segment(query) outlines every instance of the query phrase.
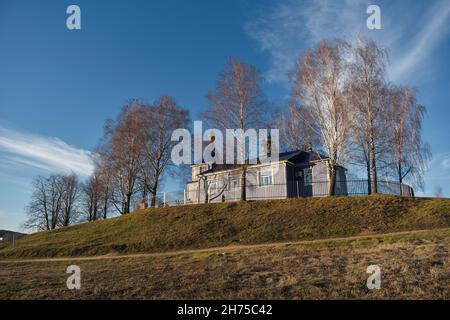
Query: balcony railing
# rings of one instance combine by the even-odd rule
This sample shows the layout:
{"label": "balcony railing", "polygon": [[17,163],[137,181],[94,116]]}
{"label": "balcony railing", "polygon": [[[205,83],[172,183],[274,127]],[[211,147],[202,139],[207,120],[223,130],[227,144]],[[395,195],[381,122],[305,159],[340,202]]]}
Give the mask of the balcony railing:
{"label": "balcony railing", "polygon": [[[329,195],[330,181],[318,181],[305,185],[300,181],[288,181],[287,183],[281,184],[258,185],[250,184],[246,184],[246,200],[250,201],[255,200],[262,200],[279,199],[303,197],[324,197]],[[164,192],[157,195],[156,200],[155,207],[174,206],[201,203],[214,203],[228,201],[239,201],[241,198],[241,186],[231,188],[228,186],[216,186],[215,189],[205,190],[206,189],[194,190],[183,190],[175,192]],[[334,195],[339,196],[363,196],[371,193],[371,184],[366,180],[347,180],[343,181],[336,181]],[[379,194],[394,195],[400,195],[409,197],[414,196],[413,189],[407,185],[392,181],[378,181],[377,187]],[[142,207],[147,207],[150,202],[150,197],[145,201],[145,205],[136,204],[137,208]]]}

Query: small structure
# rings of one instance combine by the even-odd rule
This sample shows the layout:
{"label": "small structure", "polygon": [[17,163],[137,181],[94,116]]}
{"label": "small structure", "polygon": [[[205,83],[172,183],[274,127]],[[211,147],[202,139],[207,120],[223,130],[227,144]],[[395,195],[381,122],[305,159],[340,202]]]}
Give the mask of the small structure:
{"label": "small structure", "polygon": [[[246,200],[253,200],[282,199],[294,197],[327,196],[329,186],[329,172],[327,164],[328,158],[312,150],[308,151],[297,150],[279,154],[279,160],[274,163],[259,163],[247,165],[246,174]],[[192,180],[186,184],[186,203],[197,203],[231,201],[241,200],[241,194],[242,166],[234,164],[201,163],[192,165]],[[343,166],[338,166],[337,171],[335,191],[335,195],[347,195],[346,170]]]}
{"label": "small structure", "polygon": [[0,230],[0,244],[3,243],[12,243],[16,240],[26,235],[26,234],[10,231],[4,230]]}
{"label": "small structure", "polygon": [[[254,164],[246,164],[245,200],[261,200],[295,198],[302,197],[325,197],[329,195],[330,183],[330,173],[328,167],[329,157],[312,150],[297,150],[279,154],[278,161],[269,163],[262,163],[258,161]],[[203,203],[211,203],[235,201],[241,200],[243,166],[239,164],[227,164],[207,163],[191,164],[191,181],[187,182],[184,191],[164,192],[157,194],[154,207],[161,207]],[[334,191],[335,196],[362,196],[371,194],[371,182],[366,179],[348,179],[347,168],[337,165],[336,180]],[[399,195],[407,197],[414,197],[414,191],[412,187],[398,182],[378,179],[378,194]],[[149,198],[135,205],[135,209],[151,207]]]}

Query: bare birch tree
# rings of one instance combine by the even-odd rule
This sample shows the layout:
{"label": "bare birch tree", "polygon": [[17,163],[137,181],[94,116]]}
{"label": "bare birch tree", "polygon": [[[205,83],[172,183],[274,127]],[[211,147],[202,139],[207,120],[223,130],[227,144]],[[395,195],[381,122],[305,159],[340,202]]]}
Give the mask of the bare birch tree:
{"label": "bare birch tree", "polygon": [[51,230],[52,225],[51,223],[53,214],[59,214],[58,210],[54,210],[51,206],[52,200],[50,199],[51,195],[48,189],[48,182],[46,178],[40,176],[35,178],[32,184],[33,191],[30,202],[26,208],[27,215],[27,219],[22,226],[26,229],[43,231],[44,230]]}
{"label": "bare birch tree", "polygon": [[23,225],[25,229],[42,230],[52,230],[62,226],[68,226],[73,223],[76,217],[77,209],[76,211],[77,204],[78,186],[77,177],[74,175],[63,176],[65,175],[51,175],[48,177],[38,177],[34,180],[32,185],[33,191],[30,202],[26,209],[28,217]]}
{"label": "bare birch tree", "polygon": [[169,169],[171,162],[171,152],[172,148],[176,143],[171,140],[172,133],[175,129],[184,128],[188,125],[189,121],[188,111],[177,105],[174,99],[168,96],[162,96],[151,105],[143,105],[135,111],[138,115],[140,126],[141,135],[143,139],[142,152],[140,159],[140,174],[143,194],[142,195],[144,200],[148,191],[151,195],[151,201],[150,205],[154,208],[156,201],[156,197],[159,185],[165,173],[169,173]]}
{"label": "bare birch tree", "polygon": [[82,205],[88,221],[95,221],[99,219],[102,205],[101,198],[102,181],[100,180],[99,176],[94,173],[86,182],[82,187],[83,194],[82,201]]}
{"label": "bare birch tree", "polygon": [[304,121],[309,127],[320,139],[324,149],[328,155],[327,165],[330,179],[329,188],[329,194],[333,196],[335,192],[337,165],[345,160],[345,151],[348,147],[349,141],[349,111],[344,103],[343,92],[346,83],[345,64],[346,43],[339,41],[335,42],[323,41],[312,50],[302,55],[298,60],[296,68],[291,73],[294,81],[292,92],[293,99],[299,102],[299,116],[303,113],[309,115]]}
{"label": "bare birch tree", "polygon": [[94,160],[95,165],[95,169],[93,173],[85,183],[81,187],[82,191],[81,204],[83,213],[88,221],[93,221],[101,219],[106,219],[110,210],[112,197],[111,174],[107,169],[107,168],[97,156]]}
{"label": "bare birch tree", "polygon": [[388,115],[386,98],[387,86],[385,78],[385,71],[386,63],[388,58],[386,50],[378,46],[374,41],[364,38],[359,38],[351,50],[350,63],[349,68],[351,75],[351,81],[349,81],[347,89],[347,102],[351,107],[351,112],[352,134],[367,168],[367,175],[369,183],[369,193],[378,193],[378,177],[377,166],[384,149],[387,120],[386,116]]}
{"label": "bare birch tree", "polygon": [[113,189],[111,184],[112,180],[112,176],[113,176],[111,172],[107,171],[105,167],[97,167],[95,174],[96,174],[98,179],[100,183],[100,188],[99,201],[101,206],[100,211],[103,219],[107,219],[110,209],[112,205],[112,193]]}
{"label": "bare birch tree", "polygon": [[406,87],[397,87],[392,89],[391,99],[392,103],[392,108],[389,115],[390,123],[390,130],[388,131],[390,135],[391,154],[393,158],[392,164],[400,185],[400,194],[404,194],[401,186],[406,178],[414,185],[423,189],[424,183],[423,176],[428,163],[431,157],[431,152],[428,144],[423,142],[421,135],[422,121],[426,113],[426,109],[424,106],[417,104],[415,93],[413,89]]}
{"label": "bare birch tree", "polygon": [[[267,126],[269,114],[268,104],[263,91],[262,86],[264,79],[255,67],[243,63],[234,58],[230,58],[224,71],[220,75],[216,85],[216,89],[208,94],[209,107],[201,116],[210,127],[221,130],[225,133],[226,129],[239,129],[244,132],[251,128],[256,130]],[[246,175],[248,164],[248,159],[245,149],[245,143],[240,136],[235,134],[235,138],[237,143],[237,157],[244,160],[242,166],[241,181],[241,200],[246,201]]]}
{"label": "bare birch tree", "polygon": [[443,198],[444,196],[443,190],[442,186],[435,186],[433,194],[435,198]]}
{"label": "bare birch tree", "polygon": [[137,191],[137,184],[140,167],[140,160],[142,153],[144,142],[140,128],[140,122],[138,118],[138,113],[134,111],[140,106],[134,101],[123,108],[116,121],[108,120],[105,126],[103,142],[98,151],[101,161],[103,171],[109,172],[110,176],[111,190],[111,202],[120,214],[129,214],[132,204],[133,197]]}
{"label": "bare birch tree", "polygon": [[78,177],[74,174],[63,176],[59,176],[60,191],[62,195],[62,205],[61,226],[66,227],[70,225],[76,221],[78,213],[79,188],[79,184]]}
{"label": "bare birch tree", "polygon": [[320,138],[316,135],[317,128],[311,129],[317,123],[310,118],[310,115],[305,108],[298,107],[294,103],[290,103],[288,107],[287,111],[283,112],[278,119],[277,126],[280,131],[281,145],[286,149],[290,151],[293,150],[308,150],[313,149],[313,147],[319,144]]}

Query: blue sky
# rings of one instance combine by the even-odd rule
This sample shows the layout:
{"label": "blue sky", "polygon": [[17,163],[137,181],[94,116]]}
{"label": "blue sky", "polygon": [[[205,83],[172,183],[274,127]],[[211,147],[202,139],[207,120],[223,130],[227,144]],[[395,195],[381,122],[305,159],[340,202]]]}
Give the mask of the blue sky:
{"label": "blue sky", "polygon": [[[434,155],[426,179],[425,195],[431,195],[437,185],[443,186],[446,197],[450,195],[450,0],[423,1],[417,0],[366,1],[362,0],[286,1],[217,0],[153,1],[60,0],[24,1],[0,0],[0,229],[17,229],[25,218],[24,208],[30,197],[30,183],[35,175],[73,171],[85,177],[93,170],[89,160],[89,151],[96,147],[106,118],[115,117],[123,104],[132,97],[152,101],[162,94],[170,94],[183,106],[190,110],[192,119],[207,106],[205,95],[211,90],[228,56],[234,56],[258,67],[267,78],[265,86],[269,98],[281,106],[290,92],[286,74],[299,54],[320,40],[365,35],[390,48],[391,62],[389,69],[391,79],[397,83],[417,86],[419,101],[429,109],[424,125],[424,139],[430,143]],[[66,9],[72,3],[81,7],[82,30],[69,31],[66,27]],[[371,3],[381,7],[382,30],[367,30],[366,25],[366,8]],[[166,185],[167,190],[180,187],[174,183]]]}

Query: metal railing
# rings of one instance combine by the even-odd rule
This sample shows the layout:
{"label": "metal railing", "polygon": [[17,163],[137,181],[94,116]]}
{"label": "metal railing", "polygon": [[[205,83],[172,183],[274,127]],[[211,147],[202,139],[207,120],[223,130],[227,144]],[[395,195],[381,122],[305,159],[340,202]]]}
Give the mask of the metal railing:
{"label": "metal railing", "polygon": [[[282,184],[257,185],[248,183],[246,186],[246,201],[258,200],[281,199],[303,197],[324,197],[329,195],[330,181],[316,181],[305,185],[302,181],[289,181]],[[231,188],[227,186],[219,186],[215,189],[211,190],[198,189],[192,190],[185,190],[173,192],[165,192],[157,194],[154,207],[178,206],[182,205],[202,203],[214,203],[228,201],[239,201],[241,198],[241,187]],[[366,180],[345,180],[343,181],[336,181],[334,195],[339,196],[362,196],[370,194],[371,188],[370,183]],[[392,181],[378,181],[377,187],[380,194],[393,195],[400,195],[409,197],[414,196],[413,189],[407,185]],[[137,208],[150,207],[151,200],[149,196],[145,204],[137,204]]]}

